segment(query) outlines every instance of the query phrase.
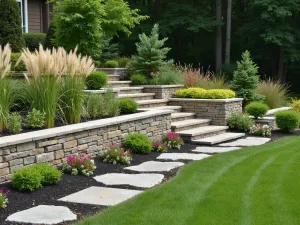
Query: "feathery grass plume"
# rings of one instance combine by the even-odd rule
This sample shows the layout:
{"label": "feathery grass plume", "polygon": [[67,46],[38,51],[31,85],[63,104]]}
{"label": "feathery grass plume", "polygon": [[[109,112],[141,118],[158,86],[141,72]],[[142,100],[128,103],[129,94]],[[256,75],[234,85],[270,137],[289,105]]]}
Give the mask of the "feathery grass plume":
{"label": "feathery grass plume", "polygon": [[11,60],[10,62],[11,56],[11,49],[9,44],[7,44],[3,47],[3,49],[1,45],[0,48],[0,78],[3,79],[4,79],[4,77],[10,73],[11,65]]}
{"label": "feathery grass plume", "polygon": [[276,108],[287,105],[288,100],[288,93],[289,85],[285,84],[281,84],[280,81],[278,81],[269,79],[260,82],[256,90],[256,93],[265,96],[264,103],[268,105],[272,110],[272,108]]}

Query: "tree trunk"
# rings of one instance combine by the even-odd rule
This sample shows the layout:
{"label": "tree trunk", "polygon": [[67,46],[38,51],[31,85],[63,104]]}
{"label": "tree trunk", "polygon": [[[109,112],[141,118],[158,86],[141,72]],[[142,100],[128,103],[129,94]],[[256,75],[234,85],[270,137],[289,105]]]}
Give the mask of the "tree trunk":
{"label": "tree trunk", "polygon": [[154,21],[157,22],[159,20],[160,8],[161,4],[161,0],[155,0],[154,13],[154,19],[155,17]]}
{"label": "tree trunk", "polygon": [[[215,58],[216,64],[216,72],[218,72],[221,70],[222,64],[222,25],[220,24],[221,25],[217,25],[216,30],[216,60]],[[222,23],[222,0],[216,0],[216,18],[217,22]]]}
{"label": "tree trunk", "polygon": [[226,36],[226,42],[225,59],[225,64],[228,65],[230,64],[230,60],[231,46],[231,28],[232,10],[232,0],[228,0],[227,11],[227,19]]}
{"label": "tree trunk", "polygon": [[278,80],[282,81],[283,83],[284,81],[284,67],[285,55],[283,46],[280,46],[279,49],[279,56],[278,67],[277,76]]}

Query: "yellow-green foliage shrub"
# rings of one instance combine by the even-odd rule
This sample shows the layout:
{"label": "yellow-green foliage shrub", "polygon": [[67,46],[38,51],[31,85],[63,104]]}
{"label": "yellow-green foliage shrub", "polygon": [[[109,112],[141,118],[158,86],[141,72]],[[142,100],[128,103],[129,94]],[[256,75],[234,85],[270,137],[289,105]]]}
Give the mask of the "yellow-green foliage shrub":
{"label": "yellow-green foliage shrub", "polygon": [[207,90],[200,88],[186,88],[188,89],[183,89],[176,92],[176,97],[179,98],[185,98],[204,99],[221,99],[234,98],[235,96],[235,92],[231,90],[227,89],[215,89]]}
{"label": "yellow-green foliage shrub", "polygon": [[300,100],[294,99],[293,99],[290,105],[293,109],[294,110],[298,112],[300,112]]}

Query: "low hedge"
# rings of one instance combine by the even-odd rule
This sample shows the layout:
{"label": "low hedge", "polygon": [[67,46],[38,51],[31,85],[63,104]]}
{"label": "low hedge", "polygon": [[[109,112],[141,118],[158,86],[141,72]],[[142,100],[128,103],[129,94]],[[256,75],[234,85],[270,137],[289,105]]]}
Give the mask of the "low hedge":
{"label": "low hedge", "polygon": [[46,34],[42,33],[23,33],[23,39],[24,37],[26,47],[31,51],[36,51],[34,50],[38,49],[40,44],[44,45],[46,36]]}
{"label": "low hedge", "polygon": [[227,89],[216,89],[206,90],[202,88],[186,88],[188,89],[183,89],[176,92],[176,97],[179,98],[185,98],[204,99],[224,99],[233,98],[236,96],[234,91]]}

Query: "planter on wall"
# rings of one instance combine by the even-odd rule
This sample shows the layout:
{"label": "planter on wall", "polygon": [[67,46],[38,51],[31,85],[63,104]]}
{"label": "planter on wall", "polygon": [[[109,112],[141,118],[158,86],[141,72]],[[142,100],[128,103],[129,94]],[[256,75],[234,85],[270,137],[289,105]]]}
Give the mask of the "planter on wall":
{"label": "planter on wall", "polygon": [[155,98],[158,99],[167,99],[172,98],[172,97],[176,92],[184,87],[184,85],[145,85],[144,88],[144,92],[147,93],[155,93]]}
{"label": "planter on wall", "polygon": [[222,99],[200,99],[178,98],[170,98],[169,101],[169,105],[182,106],[183,111],[190,112],[194,112],[198,118],[211,119],[211,124],[216,125],[222,125],[222,126],[226,125],[226,120],[233,112],[242,113],[242,106],[243,100],[242,98]]}

